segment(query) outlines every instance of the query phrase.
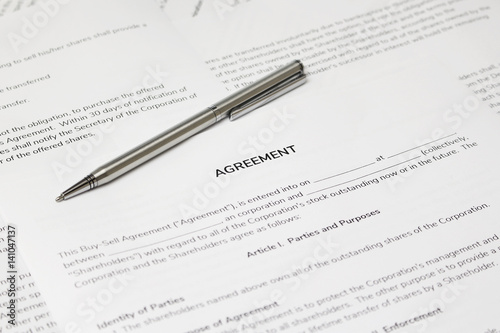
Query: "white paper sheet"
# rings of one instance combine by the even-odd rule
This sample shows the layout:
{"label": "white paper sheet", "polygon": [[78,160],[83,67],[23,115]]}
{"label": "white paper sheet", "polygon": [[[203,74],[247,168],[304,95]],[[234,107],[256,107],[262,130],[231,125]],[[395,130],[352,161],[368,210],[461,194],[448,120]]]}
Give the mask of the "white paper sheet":
{"label": "white paper sheet", "polygon": [[204,20],[208,20],[212,22],[215,20],[224,20],[235,13],[246,10],[245,5],[252,0],[247,0],[243,1],[237,0],[170,0],[166,1],[159,1],[161,7],[169,18],[173,20],[186,19],[197,19],[201,18]]}
{"label": "white paper sheet", "polygon": [[[491,19],[482,19],[444,35],[330,70],[320,71],[321,66],[304,59],[310,82],[286,96],[234,122],[221,123],[117,181],[58,205],[52,199],[67,185],[109,158],[110,154],[149,136],[148,126],[162,127],[157,117],[179,120],[186,114],[145,113],[130,126],[125,121],[110,130],[90,139],[17,163],[15,167],[3,166],[2,181],[12,193],[2,192],[0,199],[7,219],[18,223],[27,259],[63,331],[104,332],[244,332],[397,331],[402,332],[483,331],[499,329],[496,317],[499,235],[495,219],[499,212],[498,145],[498,116],[458,79],[460,74],[479,69],[498,60],[497,46],[476,37],[497,25],[498,8],[493,6],[487,11]],[[218,77],[230,81],[227,90],[247,80],[233,78],[267,68],[237,69],[240,64],[220,66],[232,60],[219,58],[296,34],[321,22],[321,14],[291,29],[292,12],[302,15],[311,4],[295,7],[279,18],[278,31],[263,36],[255,24],[246,36],[245,16],[237,20],[241,42],[227,25],[203,27],[204,36],[193,26],[180,29],[187,34],[198,32],[200,37],[220,36],[222,42],[205,45],[194,38],[190,39],[207,61],[211,58],[216,76],[223,70],[238,70]],[[345,8],[336,17],[354,17],[367,8]],[[81,100],[72,106],[84,105],[90,96],[73,95]],[[207,92],[210,85],[200,86],[195,93]],[[461,48],[464,34],[469,37],[467,48]],[[121,92],[126,88],[102,84]],[[228,175],[216,177],[217,169]],[[34,113],[25,115],[30,123]],[[87,145],[92,151],[83,156]],[[132,127],[136,134],[129,138]]]}
{"label": "white paper sheet", "polygon": [[[5,34],[2,40],[1,90],[2,136],[1,142],[2,178],[23,174],[36,179],[39,171],[46,172],[61,191],[82,176],[76,169],[94,164],[95,156],[101,155],[103,161],[195,112],[208,101],[221,96],[223,92],[207,82],[207,75],[197,60],[193,61],[192,52],[178,37],[173,28],[164,21],[164,17],[154,4],[124,3],[101,3],[87,2],[87,4],[61,4],[57,11],[48,13],[46,7],[35,7],[2,19]],[[22,265],[18,278],[18,310],[28,306],[26,290],[29,286],[35,296],[37,291],[27,276],[28,272]],[[36,324],[26,326],[28,311],[18,314],[18,327],[8,327],[6,317],[2,316],[2,327],[9,331],[36,329],[46,325],[39,316]],[[24,191],[6,184],[2,185],[2,193],[20,200]],[[19,242],[25,241],[23,230],[28,226],[14,218],[13,223],[19,226]],[[147,106],[168,102],[161,110]],[[113,122],[99,125],[95,122],[113,118]],[[46,154],[43,164],[36,160]],[[7,284],[2,273],[2,286]],[[135,129],[142,128],[142,134]],[[9,202],[2,201],[2,207]],[[34,323],[37,315],[31,317]],[[89,19],[94,23],[88,26]],[[145,121],[146,114],[150,121]],[[38,170],[31,167],[40,166]]]}
{"label": "white paper sheet", "polygon": [[[180,31],[199,51],[215,75],[231,90],[252,81],[259,73],[292,59],[301,59],[307,66],[307,70],[324,89],[361,82],[383,70],[398,66],[410,60],[417,60],[424,63],[429,56],[442,63],[443,67],[462,80],[484,79],[469,87],[480,93],[480,88],[484,88],[482,97],[492,94],[498,98],[498,76],[499,47],[490,32],[498,28],[498,3],[490,0],[470,1],[432,1],[424,2],[415,0],[401,2],[379,1],[361,1],[354,3],[318,0],[308,1],[279,1],[253,1],[245,4],[242,10],[235,11],[223,21],[204,16],[196,20],[174,20]],[[367,68],[367,64],[376,63],[375,67]],[[317,86],[308,88],[317,91]]]}
{"label": "white paper sheet", "polygon": [[22,9],[32,6],[36,3],[36,0],[4,0],[0,1],[0,17],[4,16]]}

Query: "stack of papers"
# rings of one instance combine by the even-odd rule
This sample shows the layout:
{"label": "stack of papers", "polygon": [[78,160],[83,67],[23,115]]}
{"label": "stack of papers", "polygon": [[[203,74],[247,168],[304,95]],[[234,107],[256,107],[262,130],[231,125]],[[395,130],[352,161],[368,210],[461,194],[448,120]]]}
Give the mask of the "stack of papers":
{"label": "stack of papers", "polygon": [[[149,2],[135,0],[40,1],[0,18],[0,214],[0,246],[5,270],[0,282],[0,332],[379,332],[498,332],[500,233],[496,217],[500,214],[500,157],[500,45],[495,32],[500,30],[500,4],[495,0],[429,1],[396,1],[364,0],[354,3],[320,0],[227,1]],[[59,193],[101,165],[293,60],[303,61],[308,83],[233,122],[222,121],[111,183],[61,203],[54,200]]]}

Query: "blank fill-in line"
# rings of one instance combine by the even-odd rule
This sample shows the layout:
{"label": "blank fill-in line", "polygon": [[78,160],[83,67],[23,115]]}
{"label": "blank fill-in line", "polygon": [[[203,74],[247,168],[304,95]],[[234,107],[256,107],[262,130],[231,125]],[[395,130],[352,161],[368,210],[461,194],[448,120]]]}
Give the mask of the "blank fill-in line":
{"label": "blank fill-in line", "polygon": [[222,222],[203,228],[193,231],[180,235],[170,238],[164,240],[149,244],[130,249],[125,250],[111,254],[107,256],[112,256],[123,253],[151,246],[165,242],[172,240],[189,235],[206,229],[214,227],[223,223],[224,222]]}
{"label": "blank fill-in line", "polygon": [[326,190],[327,189],[328,189],[349,183],[360,179],[374,174],[391,168],[408,162],[421,157],[422,156],[419,156],[393,165],[376,171],[347,181],[331,186],[312,192],[307,195],[309,195]]}
{"label": "blank fill-in line", "polygon": [[403,154],[412,150],[417,149],[421,147],[425,146],[438,141],[443,140],[449,137],[456,135],[458,133],[454,133],[452,134],[451,134],[442,138],[434,140],[424,144],[418,146],[404,151],[390,156],[387,158],[392,158],[399,155]]}
{"label": "blank fill-in line", "polygon": [[342,175],[358,170],[369,166],[375,164],[375,162],[373,162],[366,165],[352,169],[352,170],[347,171],[334,175],[327,177],[313,182],[315,183],[319,182],[332,178]]}

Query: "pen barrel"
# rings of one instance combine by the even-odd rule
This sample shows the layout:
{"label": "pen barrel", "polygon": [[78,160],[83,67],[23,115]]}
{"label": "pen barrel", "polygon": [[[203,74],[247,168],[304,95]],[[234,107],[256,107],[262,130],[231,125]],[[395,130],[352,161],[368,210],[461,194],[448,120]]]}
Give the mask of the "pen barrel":
{"label": "pen barrel", "polygon": [[111,181],[140,165],[180,143],[190,137],[202,131],[218,121],[212,108],[208,108],[188,119],[170,129],[165,131],[107,163],[94,171],[92,174],[94,176],[98,186],[102,185]]}
{"label": "pen barrel", "polygon": [[162,153],[172,147],[207,128],[222,119],[228,117],[232,120],[237,118],[284,94],[305,82],[304,68],[301,62],[297,60],[284,66],[238,91],[168,130],[163,132],[144,143],[110,161],[96,170],[61,194],[55,200],[59,202],[109,182]]}

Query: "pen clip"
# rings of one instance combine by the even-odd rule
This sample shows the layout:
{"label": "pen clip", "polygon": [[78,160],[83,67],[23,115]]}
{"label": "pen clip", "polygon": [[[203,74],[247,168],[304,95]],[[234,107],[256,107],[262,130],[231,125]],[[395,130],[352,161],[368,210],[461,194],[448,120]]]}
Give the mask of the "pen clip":
{"label": "pen clip", "polygon": [[306,75],[301,72],[290,77],[267,90],[256,96],[250,100],[238,106],[231,111],[228,118],[232,121],[248,113],[273,100],[283,95],[301,85],[305,83],[306,79]]}

